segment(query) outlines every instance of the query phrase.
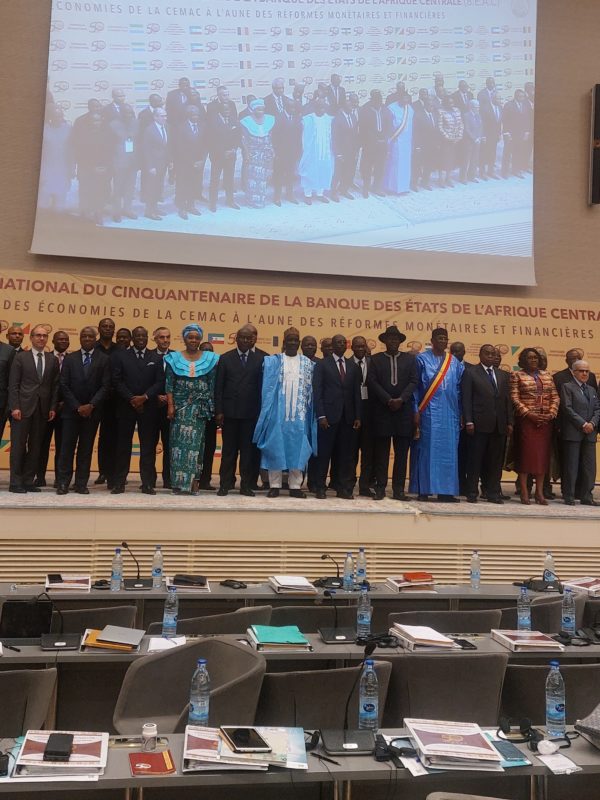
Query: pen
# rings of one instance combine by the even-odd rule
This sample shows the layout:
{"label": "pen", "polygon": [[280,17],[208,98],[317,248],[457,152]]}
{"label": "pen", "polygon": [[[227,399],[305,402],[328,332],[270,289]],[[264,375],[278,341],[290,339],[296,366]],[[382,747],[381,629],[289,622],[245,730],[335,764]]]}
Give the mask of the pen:
{"label": "pen", "polygon": [[319,759],[319,760],[339,766],[340,766],[340,762],[330,758],[318,753],[311,752],[310,754],[314,757]]}
{"label": "pen", "polygon": [[10,645],[5,644],[4,647],[9,650],[16,652],[21,652],[21,649],[17,647]]}

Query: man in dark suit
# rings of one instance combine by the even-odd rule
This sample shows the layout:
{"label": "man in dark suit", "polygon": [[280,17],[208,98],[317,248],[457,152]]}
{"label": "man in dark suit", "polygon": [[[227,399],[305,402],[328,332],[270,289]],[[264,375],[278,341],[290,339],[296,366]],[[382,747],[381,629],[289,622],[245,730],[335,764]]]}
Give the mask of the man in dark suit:
{"label": "man in dark suit", "polygon": [[24,338],[24,334],[22,328],[18,326],[10,326],[7,331],[7,340],[9,345],[14,349],[15,353],[20,352],[23,348],[22,343]]}
{"label": "man in dark suit", "polygon": [[505,179],[511,174],[523,178],[523,171],[528,167],[528,156],[529,140],[531,136],[531,117],[530,108],[523,90],[517,89],[514,95],[514,99],[506,103],[503,109],[502,117],[504,144],[502,163],[502,175]]}
{"label": "man in dark suit", "polygon": [[343,106],[346,98],[346,90],[341,86],[342,76],[338,74],[331,74],[330,84],[327,88],[327,101],[329,108],[329,114],[334,115]]}
{"label": "man in dark suit", "polygon": [[572,366],[573,380],[565,383],[561,391],[561,403],[562,415],[560,433],[562,457],[561,462],[561,472],[562,492],[565,504],[574,506],[577,483],[581,505],[599,505],[592,497],[596,474],[596,443],[598,426],[600,419],[600,402],[597,392],[587,383],[590,374],[588,362],[578,359]]}
{"label": "man in dark suit", "polygon": [[431,191],[431,173],[439,167],[440,137],[437,122],[437,115],[426,89],[422,98],[413,105],[415,112],[413,120],[413,135],[412,174],[411,189],[416,192],[420,187]]}
{"label": "man in dark suit", "polygon": [[1,444],[7,418],[8,410],[8,390],[10,369],[15,353],[14,349],[8,344],[0,343],[0,442]]}
{"label": "man in dark suit", "polygon": [[118,439],[113,494],[122,494],[125,490],[125,483],[130,467],[132,441],[135,428],[137,424],[140,447],[140,462],[141,491],[146,494],[154,495],[156,480],[156,449],[159,434],[158,397],[165,393],[165,379],[162,358],[153,351],[147,350],[148,336],[147,330],[140,326],[132,331],[133,344],[131,349],[116,351],[112,357],[112,374],[117,400],[116,408]]}
{"label": "man in dark suit", "polygon": [[207,115],[205,109],[191,104],[186,110],[186,119],[175,131],[176,142],[173,148],[176,185],[176,204],[180,218],[187,220],[189,215],[200,216],[201,212],[196,208],[195,201],[202,193],[202,188],[205,164],[207,156]]}
{"label": "man in dark suit", "polygon": [[[158,396],[158,408],[159,432],[162,449],[162,474],[163,488],[171,490],[170,469],[169,438],[170,436],[170,421],[167,416],[167,397],[165,393]],[[164,358],[168,353],[172,352],[170,346],[171,334],[169,329],[165,327],[159,327],[153,331],[153,339],[156,345],[155,353],[157,357]],[[166,365],[163,360],[163,373],[165,370]]]}
{"label": "man in dark suit", "polygon": [[102,116],[105,122],[108,123],[119,117],[126,102],[125,92],[121,89],[115,88],[111,92],[112,99],[111,103],[102,108]]}
{"label": "man in dark suit", "polygon": [[168,92],[166,100],[166,111],[169,125],[176,127],[186,120],[186,109],[192,102],[192,92],[190,80],[185,77],[178,80],[178,88]]}
{"label": "man in dark suit", "polygon": [[264,98],[265,108],[265,113],[274,116],[276,119],[278,114],[283,114],[285,109],[285,101],[286,97],[285,92],[285,82],[283,78],[275,78],[272,83],[272,93]]}
{"label": "man in dark suit", "polygon": [[47,423],[55,419],[59,387],[59,368],[57,360],[53,353],[43,351],[48,339],[47,329],[37,324],[30,333],[31,350],[16,354],[11,367],[9,379],[9,396],[8,401],[11,417],[10,481],[9,491],[16,493],[39,492],[40,488],[33,485],[36,471],[38,467],[40,450]]}
{"label": "man in dark suit", "polygon": [[478,93],[477,97],[481,110],[488,106],[493,102],[493,98],[496,96],[497,90],[494,77],[491,77],[486,78],[485,87]]}
{"label": "man in dark suit", "polygon": [[467,502],[473,503],[477,502],[482,466],[485,462],[486,494],[489,503],[502,504],[501,478],[506,439],[512,431],[514,415],[510,392],[509,374],[494,367],[495,357],[495,346],[486,344],[480,348],[480,363],[464,371],[462,382],[462,405],[467,437],[467,461],[466,492]]}
{"label": "man in dark suit", "polygon": [[143,109],[139,112],[138,119],[140,133],[150,124],[154,122],[154,110],[157,108],[161,108],[164,106],[164,102],[160,94],[154,93],[149,96],[148,106]]}
{"label": "man in dark suit", "polygon": [[256,453],[252,440],[256,423],[260,412],[261,398],[263,356],[252,351],[253,333],[248,327],[241,327],[236,334],[236,347],[221,356],[218,364],[215,389],[215,421],[222,430],[222,451],[221,455],[219,496],[226,496],[235,485],[236,462],[239,454],[240,494],[250,497],[254,496]]}
{"label": "man in dark suit", "polygon": [[318,426],[318,444],[316,480],[316,498],[326,499],[326,483],[330,462],[335,462],[337,498],[353,500],[355,440],[361,424],[361,372],[353,360],[344,357],[347,345],[345,335],[338,334],[332,337],[333,353],[315,364],[313,376],[313,400]]}
{"label": "man in dark suit", "polygon": [[413,433],[413,394],[418,382],[416,360],[413,354],[399,351],[400,344],[406,340],[406,336],[394,325],[387,328],[378,338],[386,347],[385,352],[372,355],[368,376],[368,387],[373,406],[373,416],[375,441],[374,448],[374,469],[376,481],[375,500],[384,500],[388,479],[390,448],[392,441],[394,448],[394,464],[392,476],[393,499],[406,501],[405,486],[408,454]]}
{"label": "man in dark suit", "polygon": [[210,118],[226,112],[229,119],[236,122],[238,121],[238,112],[235,104],[230,98],[229,89],[225,86],[219,86],[216,91],[218,96],[208,104],[206,109],[208,118]]}
{"label": "man in dark suit", "polygon": [[360,108],[359,117],[360,134],[362,146],[360,169],[363,183],[363,197],[368,197],[371,190],[377,197],[383,197],[383,180],[389,140],[392,130],[392,120],[391,113],[387,107],[383,105],[382,95],[379,90],[373,89],[370,93],[370,100]]}
{"label": "man in dark suit", "polygon": [[[52,438],[54,438],[55,452],[54,458],[55,486],[56,488],[56,475],[59,455],[62,444],[62,399],[59,384],[59,394],[55,419],[47,424],[45,433],[40,450],[40,457],[36,474],[35,485],[41,487],[46,486],[46,475]],[[68,333],[62,330],[56,330],[52,338],[53,353],[56,357],[59,365],[59,373],[61,370],[70,345],[70,341]]]}
{"label": "man in dark suit", "polygon": [[234,198],[234,176],[237,153],[241,143],[241,130],[234,104],[228,102],[208,116],[207,135],[211,166],[210,177],[209,202],[211,211],[216,213],[219,190],[222,175],[227,206],[239,211],[239,207]]}
{"label": "man in dark suit", "polygon": [[[114,485],[113,479],[116,459],[117,433],[117,426],[115,412],[115,390],[111,387],[105,399],[101,413],[97,452],[98,466],[98,476],[94,484],[101,485],[105,483],[110,491]],[[102,318],[98,324],[98,331],[99,337],[94,347],[105,355],[110,356],[117,348],[117,344],[113,338],[115,334],[115,322],[110,318]]]}
{"label": "man in dark suit", "polygon": [[452,95],[455,107],[459,109],[463,115],[470,109],[470,103],[474,98],[473,92],[470,89],[466,80],[460,80],[458,84],[458,89]]}
{"label": "man in dark suit", "polygon": [[[388,106],[395,102],[400,102],[403,97],[407,94],[405,81],[398,81],[396,84],[395,90],[388,95],[385,102],[385,105]],[[420,91],[419,96],[421,96],[421,92],[425,92],[428,96],[427,88]]]}
{"label": "man in dark suit", "polygon": [[496,170],[497,149],[502,133],[502,99],[498,94],[494,94],[490,103],[480,104],[480,113],[482,124],[482,132],[483,136],[480,151],[480,175],[483,180],[494,179],[499,179]]}
{"label": "man in dark suit", "polygon": [[367,382],[368,376],[368,371],[371,359],[367,354],[367,342],[364,336],[356,336],[352,339],[351,346],[353,354],[353,360],[359,369],[361,374],[360,390],[361,394],[361,426],[355,441],[354,466],[354,486],[356,482],[356,472],[360,455],[360,475],[358,479],[359,495],[374,498],[371,488],[374,466],[373,408],[373,403],[369,396],[369,391]]}
{"label": "man in dark suit", "polygon": [[271,134],[274,151],[273,184],[274,190],[274,204],[281,206],[282,191],[285,187],[288,202],[298,205],[298,202],[294,196],[294,184],[299,160],[302,154],[302,115],[293,100],[286,98],[284,102],[284,113],[276,115],[276,122]]}
{"label": "man in dark suit", "polygon": [[331,198],[335,201],[339,201],[339,194],[349,199],[355,199],[349,190],[353,185],[360,145],[360,136],[358,122],[353,113],[349,97],[345,98],[332,123],[332,143],[335,165],[332,187]]}
{"label": "man in dark suit", "polygon": [[[573,365],[577,360],[583,360],[584,356],[583,350],[579,348],[572,348],[566,352],[565,356],[566,368],[553,374],[553,379],[559,395],[565,383],[570,382],[574,380]],[[598,386],[596,377],[594,373],[590,371],[589,376],[586,384],[598,392]]]}
{"label": "man in dark suit", "polygon": [[109,357],[96,347],[96,330],[88,325],[81,330],[79,339],[81,348],[65,357],[60,374],[61,395],[63,400],[62,417],[62,445],[58,459],[57,474],[57,495],[64,495],[68,493],[73,473],[73,461],[76,453],[76,464],[74,492],[81,494],[89,494],[88,483],[90,471],[93,447],[100,420],[101,409],[110,387],[110,370]]}
{"label": "man in dark suit", "polygon": [[167,132],[166,121],[166,112],[161,107],[154,110],[154,123],[146,127],[142,135],[141,159],[142,169],[142,178],[144,186],[145,217],[159,222],[162,218],[158,212],[158,204],[162,197],[165,177],[169,165],[171,161],[171,146],[170,139],[171,133]]}

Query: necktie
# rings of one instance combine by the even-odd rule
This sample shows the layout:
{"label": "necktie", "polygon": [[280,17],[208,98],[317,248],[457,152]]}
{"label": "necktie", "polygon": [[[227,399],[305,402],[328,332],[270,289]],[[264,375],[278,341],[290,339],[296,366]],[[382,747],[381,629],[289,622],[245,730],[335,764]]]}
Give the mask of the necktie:
{"label": "necktie", "polygon": [[277,102],[279,111],[282,112],[283,112],[283,102],[281,98],[282,97],[279,97]]}
{"label": "necktie", "polygon": [[59,362],[59,371],[62,371],[62,368],[65,354],[63,353],[59,353],[57,356],[57,358]]}
{"label": "necktie", "polygon": [[84,372],[87,376],[87,374],[91,365],[91,356],[90,352],[85,352],[84,356],[83,367]]}
{"label": "necktie", "polygon": [[495,394],[497,394],[497,387],[494,374],[493,369],[492,367],[488,367],[487,370],[488,378],[490,382],[491,383]]}
{"label": "necktie", "polygon": [[380,110],[376,110],[377,124],[377,132],[382,132],[381,114]]}
{"label": "necktie", "polygon": [[581,388],[584,398],[588,399],[588,395],[587,388],[586,384],[581,384]]}
{"label": "necktie", "polygon": [[358,364],[361,370],[362,378],[362,384],[364,385],[365,382],[364,375],[363,365],[364,363],[363,359],[359,359]]}
{"label": "necktie", "polygon": [[166,136],[166,132],[164,126],[160,125],[160,130],[163,141],[164,142],[166,143],[167,139]]}
{"label": "necktie", "polygon": [[36,369],[39,381],[41,382],[43,378],[43,355],[40,351],[37,354],[37,362]]}
{"label": "necktie", "polygon": [[143,351],[137,351],[137,356],[138,360],[142,360],[144,356]]}
{"label": "necktie", "polygon": [[340,357],[338,360],[340,376],[342,381],[344,381],[346,376],[346,372],[343,358]]}
{"label": "necktie", "polygon": [[195,136],[197,134],[198,130],[197,124],[193,123],[192,124],[192,130]]}
{"label": "necktie", "polygon": [[246,354],[245,352],[240,354],[240,357],[243,368],[244,367],[246,366],[247,358],[247,352]]}

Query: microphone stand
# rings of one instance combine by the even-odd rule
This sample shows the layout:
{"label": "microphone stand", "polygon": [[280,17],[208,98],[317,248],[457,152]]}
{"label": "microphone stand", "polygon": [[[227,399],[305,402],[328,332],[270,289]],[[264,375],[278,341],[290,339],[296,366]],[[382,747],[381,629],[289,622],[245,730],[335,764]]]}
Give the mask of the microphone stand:
{"label": "microphone stand", "polygon": [[324,643],[328,644],[349,643],[356,641],[356,630],[351,627],[338,627],[338,608],[335,597],[335,590],[326,589],[323,593],[324,597],[331,599],[334,609],[334,624],[333,628],[325,627],[320,627],[318,631]]}
{"label": "microphone stand", "polygon": [[150,590],[152,587],[152,578],[140,578],[140,566],[139,562],[133,553],[126,541],[122,541],[121,545],[129,554],[135,563],[137,570],[137,575],[135,579],[123,579],[123,586],[125,590]]}
{"label": "microphone stand", "polygon": [[339,563],[328,553],[321,554],[321,560],[329,560],[336,566],[336,577],[327,577],[321,578],[315,581],[315,585],[328,589],[341,589],[343,585],[343,582],[340,576],[340,570]]}

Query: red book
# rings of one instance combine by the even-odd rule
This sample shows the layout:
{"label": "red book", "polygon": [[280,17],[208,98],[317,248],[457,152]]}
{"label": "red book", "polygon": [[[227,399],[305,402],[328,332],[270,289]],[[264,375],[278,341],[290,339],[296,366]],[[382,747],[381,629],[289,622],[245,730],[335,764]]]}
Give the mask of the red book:
{"label": "red book", "polygon": [[169,749],[164,751],[142,752],[129,753],[129,759],[132,776],[151,775],[165,775],[173,773],[176,771],[171,753]]}

